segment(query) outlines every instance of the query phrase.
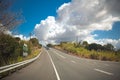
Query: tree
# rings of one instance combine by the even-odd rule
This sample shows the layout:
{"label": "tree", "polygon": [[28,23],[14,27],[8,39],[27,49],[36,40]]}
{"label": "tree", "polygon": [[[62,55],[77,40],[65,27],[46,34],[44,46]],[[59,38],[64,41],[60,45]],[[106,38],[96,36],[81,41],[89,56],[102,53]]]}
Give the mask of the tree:
{"label": "tree", "polygon": [[54,45],[50,44],[47,44],[47,47],[52,47]]}
{"label": "tree", "polygon": [[95,51],[100,50],[104,50],[104,47],[102,45],[94,43],[90,44],[89,44],[87,48],[89,50],[97,50]]}
{"label": "tree", "polygon": [[30,43],[31,41],[34,46],[38,46],[39,44],[39,43],[38,39],[35,38],[31,38],[30,41]]}
{"label": "tree", "polygon": [[17,39],[9,35],[2,33],[0,35],[0,66],[7,65],[5,64],[10,64],[12,62],[16,62],[18,59],[18,57],[22,56],[23,52],[23,45],[24,43],[20,40],[21,41],[15,40]]}
{"label": "tree", "polygon": [[87,41],[83,41],[82,44],[82,46],[87,47],[88,46],[88,42]]}
{"label": "tree", "polygon": [[13,29],[24,21],[24,19],[22,15],[21,11],[17,12],[12,12],[10,9],[11,6],[13,1],[11,0],[0,0],[0,32],[4,32],[4,31]]}
{"label": "tree", "polygon": [[[20,56],[22,52],[22,48],[21,47],[22,45],[15,40],[16,39],[12,37],[12,36],[1,33],[0,36],[0,59],[3,58],[1,59],[5,61],[4,62],[7,64],[9,64],[9,59],[12,59],[16,60],[18,56]],[[3,62],[4,61],[2,61],[2,62]],[[1,62],[0,61],[0,63],[1,63]]]}
{"label": "tree", "polygon": [[18,41],[22,40],[18,37],[15,37],[16,41],[20,42]]}
{"label": "tree", "polygon": [[109,43],[105,45],[104,46],[106,50],[110,50],[113,51],[114,50],[114,46],[111,44]]}

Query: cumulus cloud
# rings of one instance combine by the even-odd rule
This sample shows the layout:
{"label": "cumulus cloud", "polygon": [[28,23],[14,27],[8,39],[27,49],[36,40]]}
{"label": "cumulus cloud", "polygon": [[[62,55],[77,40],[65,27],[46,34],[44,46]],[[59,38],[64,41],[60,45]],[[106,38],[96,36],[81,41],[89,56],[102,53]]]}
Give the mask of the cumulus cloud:
{"label": "cumulus cloud", "polygon": [[40,24],[36,24],[35,29],[35,34],[39,39],[40,40],[46,40],[51,39],[56,37],[60,34],[64,33],[65,31],[65,30],[62,26],[61,24],[60,26],[60,24],[56,22],[55,18],[52,16],[47,16],[49,17],[45,20],[42,20]]}
{"label": "cumulus cloud", "polygon": [[[77,36],[78,38],[79,36],[79,40],[86,40],[89,42],[97,42],[97,41],[101,43],[105,43],[108,41],[109,43],[109,40],[106,39],[102,40],[96,40],[93,38],[97,35],[96,34],[92,35],[91,33],[96,30],[111,30],[112,28],[113,23],[116,21],[120,21],[120,5],[119,7],[120,1],[118,0],[83,0],[72,0],[71,2],[67,3],[65,3],[58,8],[57,13],[58,14],[57,17],[52,16],[48,16],[48,18],[44,20],[42,20],[38,25],[37,23],[34,30],[36,35],[40,41],[45,41],[48,43],[58,43],[61,41],[75,41]],[[113,41],[115,46],[118,47],[115,43],[120,42],[119,40]]]}

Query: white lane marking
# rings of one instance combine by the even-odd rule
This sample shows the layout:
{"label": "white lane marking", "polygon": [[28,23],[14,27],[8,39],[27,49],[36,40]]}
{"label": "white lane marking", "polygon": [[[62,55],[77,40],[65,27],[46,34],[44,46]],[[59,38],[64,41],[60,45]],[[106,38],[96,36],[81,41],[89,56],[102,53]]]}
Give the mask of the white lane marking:
{"label": "white lane marking", "polygon": [[63,56],[57,53],[56,52],[57,55],[65,59],[66,57]]}
{"label": "white lane marking", "polygon": [[109,75],[113,75],[114,74],[106,71],[105,71],[98,69],[93,69],[96,71]]}
{"label": "white lane marking", "polygon": [[75,61],[71,60],[72,63],[77,63]]}
{"label": "white lane marking", "polygon": [[53,66],[55,73],[57,77],[57,80],[60,80],[60,78],[56,68],[52,59],[48,51],[47,52],[49,57]]}

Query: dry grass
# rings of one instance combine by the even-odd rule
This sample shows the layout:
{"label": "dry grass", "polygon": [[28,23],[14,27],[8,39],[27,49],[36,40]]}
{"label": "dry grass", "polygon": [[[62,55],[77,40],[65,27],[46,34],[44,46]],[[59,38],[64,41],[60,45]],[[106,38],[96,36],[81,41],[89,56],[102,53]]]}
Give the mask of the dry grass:
{"label": "dry grass", "polygon": [[120,61],[120,53],[115,54],[117,53],[109,51],[99,51],[91,50],[93,51],[88,50],[83,47],[75,47],[74,44],[70,43],[65,43],[60,46],[56,46],[55,48],[62,50],[60,49],[65,50],[68,52],[68,53],[79,56],[80,57],[88,58],[93,59],[101,60],[108,61]]}

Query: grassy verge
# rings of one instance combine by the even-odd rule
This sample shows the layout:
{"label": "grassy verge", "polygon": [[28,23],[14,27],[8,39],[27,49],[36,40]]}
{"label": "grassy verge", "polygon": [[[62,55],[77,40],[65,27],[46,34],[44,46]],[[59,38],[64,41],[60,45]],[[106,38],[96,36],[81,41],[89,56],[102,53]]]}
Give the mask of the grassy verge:
{"label": "grassy verge", "polygon": [[74,44],[70,43],[66,43],[62,44],[62,46],[56,46],[54,47],[60,50],[63,50],[70,54],[85,58],[94,59],[98,60],[111,61],[120,61],[120,53],[118,53],[110,51],[99,51],[91,50],[91,51],[86,49],[83,47],[75,47]]}
{"label": "grassy verge", "polygon": [[[14,58],[10,58],[8,64],[4,64],[1,66],[4,66],[12,64],[26,60],[31,59],[35,57],[40,53],[41,49],[39,49],[39,48],[34,50],[31,52],[32,53],[27,56],[28,57],[18,56],[15,60]],[[4,61],[4,60],[3,59],[3,61]]]}
{"label": "grassy verge", "polygon": [[[38,49],[34,49],[31,54],[26,57],[18,57],[16,61],[16,62],[20,62],[26,60],[31,59],[35,57],[39,54],[40,54],[41,49],[37,48]],[[28,65],[27,63],[26,65],[22,66],[19,67],[6,72],[0,73],[0,79],[16,71],[17,70],[18,70]],[[14,59],[13,62],[10,63],[15,63]]]}
{"label": "grassy verge", "polygon": [[35,57],[40,53],[41,49],[37,49],[33,50],[31,54],[30,54],[26,57],[19,57],[17,58],[17,62],[20,62],[26,60],[31,59]]}

